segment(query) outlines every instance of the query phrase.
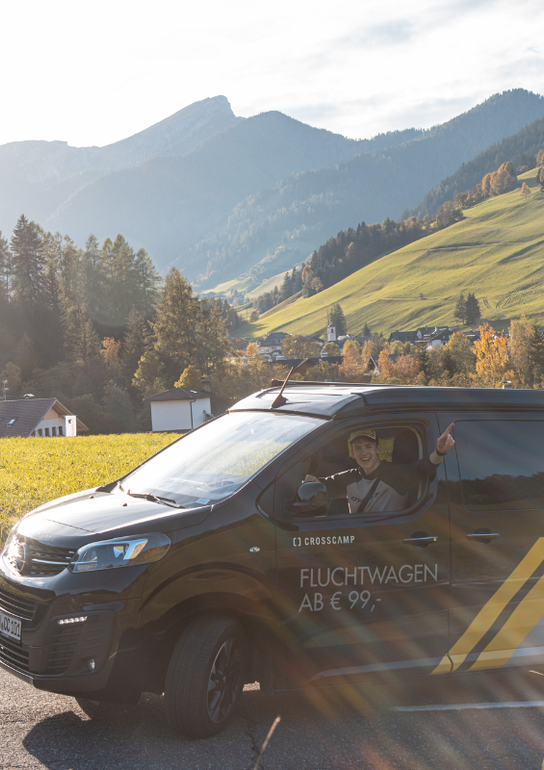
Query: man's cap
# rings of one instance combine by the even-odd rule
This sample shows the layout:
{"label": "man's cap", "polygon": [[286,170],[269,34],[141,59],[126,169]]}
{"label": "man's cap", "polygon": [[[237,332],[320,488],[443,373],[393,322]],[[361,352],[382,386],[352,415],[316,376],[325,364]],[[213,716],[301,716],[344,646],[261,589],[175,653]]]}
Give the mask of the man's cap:
{"label": "man's cap", "polygon": [[375,430],[369,429],[362,429],[360,430],[353,431],[350,435],[348,440],[350,445],[356,438],[363,437],[372,440],[378,444],[378,438]]}

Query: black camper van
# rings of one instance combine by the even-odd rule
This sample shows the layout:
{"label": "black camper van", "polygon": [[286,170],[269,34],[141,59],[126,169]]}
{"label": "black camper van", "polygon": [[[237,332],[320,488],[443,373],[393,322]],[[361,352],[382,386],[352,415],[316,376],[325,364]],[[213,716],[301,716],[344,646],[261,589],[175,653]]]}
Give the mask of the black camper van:
{"label": "black camper van", "polygon": [[[362,685],[371,677],[453,676],[457,673],[544,664],[544,397],[540,391],[490,390],[299,382],[262,391],[239,402],[224,415],[188,433],[119,480],[50,502],[27,514],[12,530],[0,559],[0,666],[40,689],[74,696],[90,714],[116,703],[137,703],[142,692],[164,693],[166,716],[173,728],[191,737],[207,737],[222,729],[234,713],[244,683],[258,681],[266,692],[344,683]],[[444,438],[452,424],[450,445],[444,451]]]}

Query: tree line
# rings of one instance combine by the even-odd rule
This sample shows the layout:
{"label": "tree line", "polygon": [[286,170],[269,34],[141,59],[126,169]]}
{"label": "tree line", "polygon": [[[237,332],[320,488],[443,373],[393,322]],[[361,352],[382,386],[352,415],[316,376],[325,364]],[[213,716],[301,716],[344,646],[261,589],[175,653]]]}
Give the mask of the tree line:
{"label": "tree line", "polygon": [[100,244],[92,234],[82,250],[67,236],[47,232],[23,215],[19,218],[9,242],[0,232],[0,377],[6,381],[10,398],[29,392],[36,396],[55,396],[81,418],[95,432],[129,431],[149,427],[148,411],[142,401],[150,395],[172,387],[190,364],[203,375],[217,374],[230,352],[229,330],[241,321],[226,301],[201,299],[193,294],[191,286],[174,267],[163,281],[144,248],[135,252],[121,234]]}

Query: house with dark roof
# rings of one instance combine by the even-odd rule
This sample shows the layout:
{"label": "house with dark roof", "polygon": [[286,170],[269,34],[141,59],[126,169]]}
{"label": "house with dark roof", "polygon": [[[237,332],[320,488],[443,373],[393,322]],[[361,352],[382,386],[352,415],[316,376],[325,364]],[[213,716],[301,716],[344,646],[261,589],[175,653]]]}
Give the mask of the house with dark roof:
{"label": "house with dark roof", "polygon": [[210,392],[205,390],[197,391],[181,387],[177,387],[145,399],[150,403],[151,413],[152,431],[156,432],[177,431],[187,431],[202,424],[212,416],[211,407]]}
{"label": "house with dark roof", "polygon": [[396,330],[390,334],[389,341],[388,339],[389,345],[395,341],[399,341],[402,343],[410,342],[408,343],[415,344],[422,336],[420,330],[410,331],[402,331]]}
{"label": "house with dark roof", "polygon": [[453,332],[450,327],[445,326],[443,327],[435,327],[430,331],[426,326],[424,330],[419,329],[418,332],[424,331],[423,335],[418,341],[418,343],[428,348],[443,347],[448,344],[450,338]]}
{"label": "house with dark roof", "polygon": [[88,431],[88,427],[55,398],[44,398],[27,397],[20,399],[6,400],[0,401],[0,438],[13,437],[41,437],[74,436],[78,433]]}
{"label": "house with dark roof", "polygon": [[280,352],[283,343],[286,337],[289,336],[286,332],[272,332],[265,335],[265,337],[257,340],[256,343],[257,350],[259,354],[270,354],[274,352]]}

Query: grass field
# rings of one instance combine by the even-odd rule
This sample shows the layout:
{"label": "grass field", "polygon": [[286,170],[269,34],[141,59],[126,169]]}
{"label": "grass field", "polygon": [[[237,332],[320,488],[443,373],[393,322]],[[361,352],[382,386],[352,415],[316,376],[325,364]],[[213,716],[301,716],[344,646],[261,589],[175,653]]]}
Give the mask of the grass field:
{"label": "grass field", "polygon": [[0,440],[0,532],[3,541],[7,531],[16,520],[29,511],[48,500],[114,480],[177,438],[177,434],[153,433],[99,436],[80,436],[73,438],[9,438]]}
{"label": "grass field", "polygon": [[464,212],[465,220],[390,254],[355,273],[334,286],[310,298],[300,299],[286,307],[238,330],[238,334],[257,338],[272,330],[306,334],[324,333],[326,325],[324,309],[338,302],[342,306],[350,334],[359,334],[366,322],[374,332],[380,331],[386,335],[395,330],[410,329],[425,325],[458,325],[453,315],[456,300],[461,292],[475,292],[485,318],[495,323],[502,312],[508,319],[517,318],[524,312],[533,322],[544,323],[544,303],[541,295],[544,278],[544,196],[540,193],[534,170],[520,176],[531,188],[530,198],[523,200],[519,189],[484,202]]}

